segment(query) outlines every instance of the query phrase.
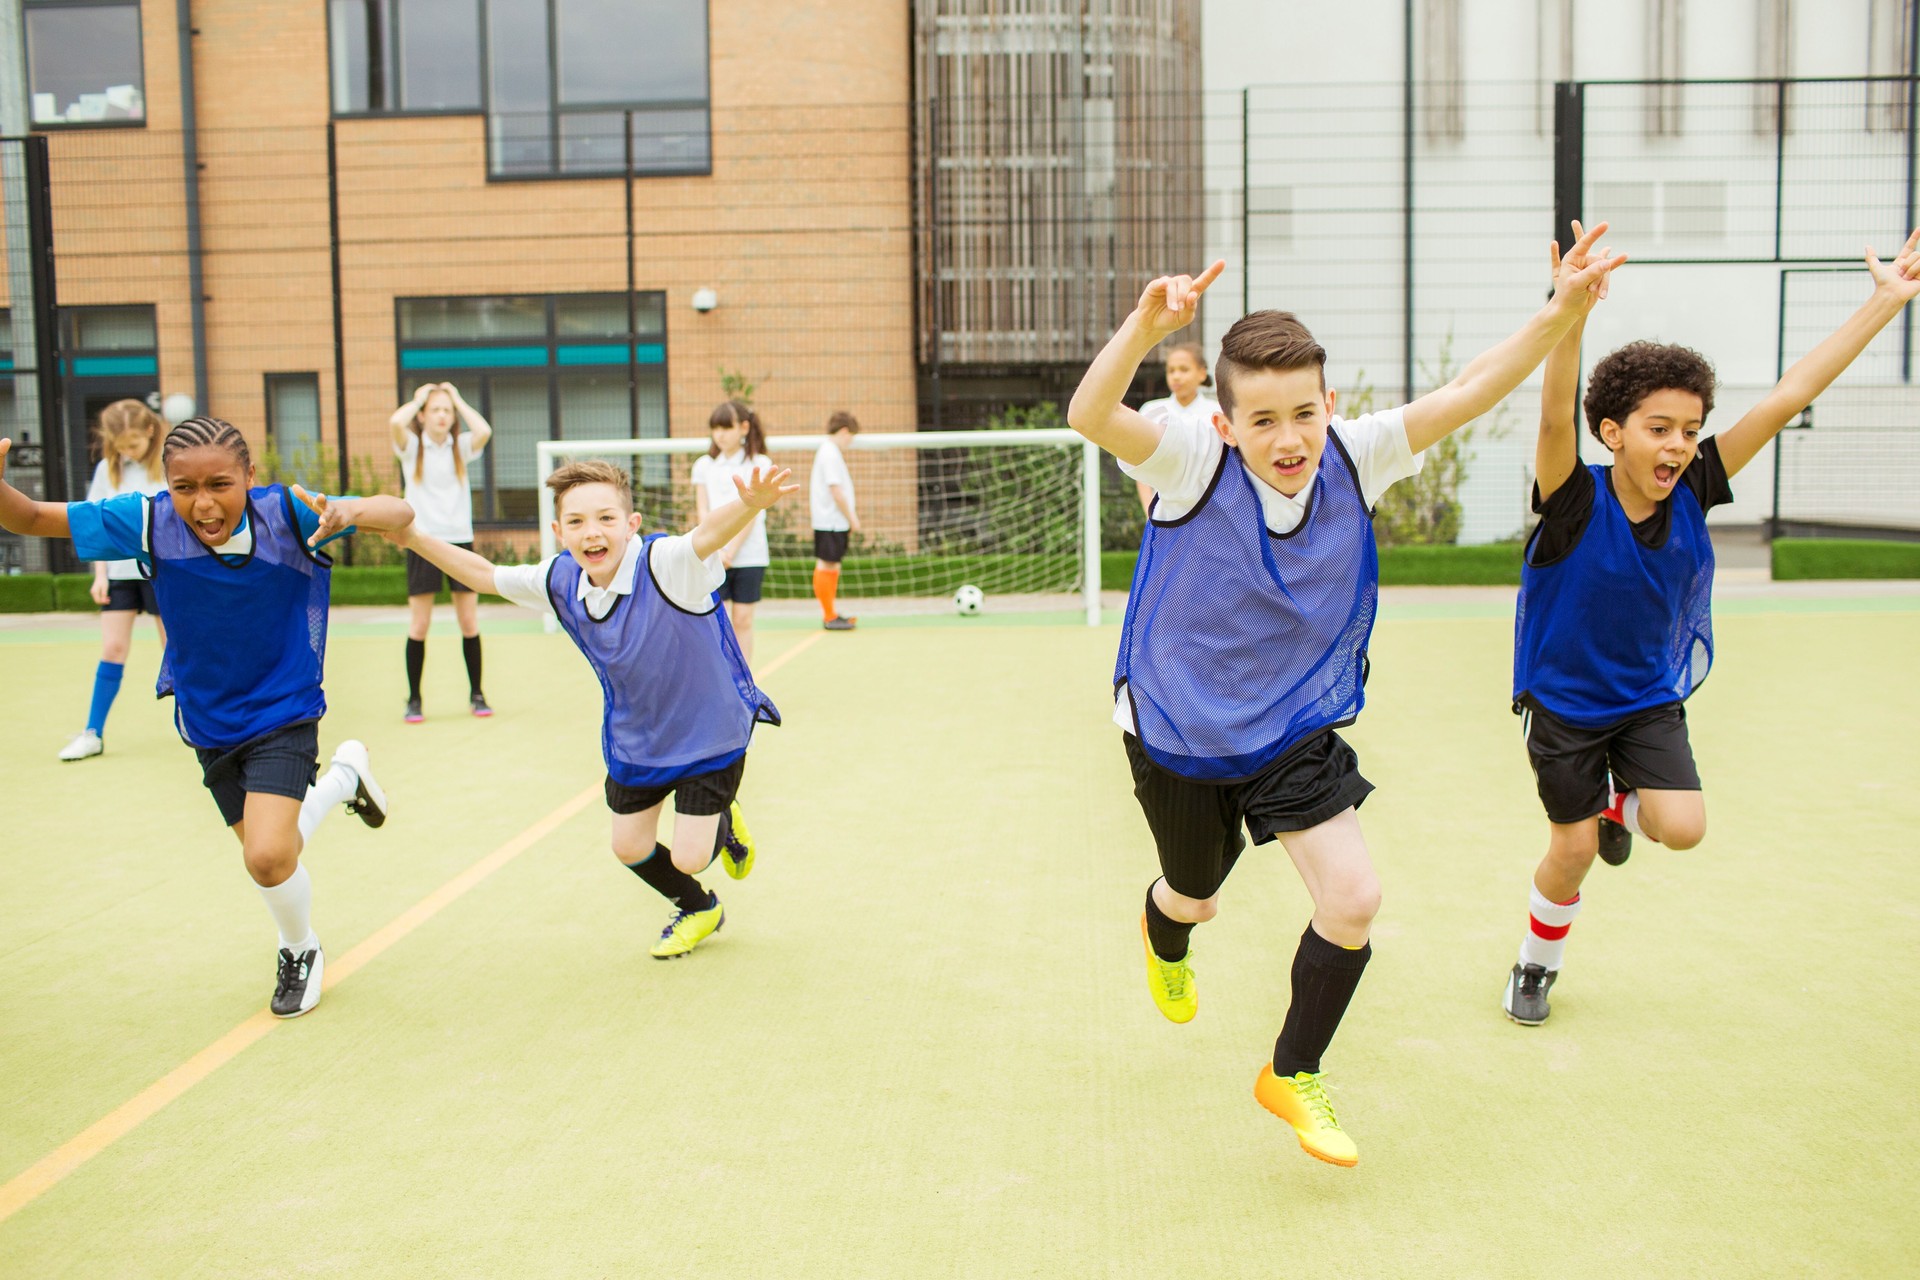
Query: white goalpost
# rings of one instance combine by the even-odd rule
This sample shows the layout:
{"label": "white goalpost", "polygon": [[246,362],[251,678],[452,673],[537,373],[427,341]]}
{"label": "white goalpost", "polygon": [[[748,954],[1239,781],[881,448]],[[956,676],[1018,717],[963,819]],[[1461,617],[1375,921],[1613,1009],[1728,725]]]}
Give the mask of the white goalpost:
{"label": "white goalpost", "polygon": [[[864,432],[855,436],[847,458],[863,528],[853,539],[843,567],[840,595],[847,600],[881,601],[890,612],[933,612],[964,583],[985,591],[989,609],[1076,609],[1090,627],[1100,624],[1100,450],[1070,429]],[[627,459],[645,532],[682,533],[693,525],[692,463],[710,449],[705,437],[555,440],[537,442],[537,488],[542,557],[556,553],[553,499],[545,480],[558,465],[583,458]],[[770,556],[765,599],[810,598],[813,555],[807,484],[813,458],[825,435],[768,436],[767,455],[804,487],[768,513]]]}

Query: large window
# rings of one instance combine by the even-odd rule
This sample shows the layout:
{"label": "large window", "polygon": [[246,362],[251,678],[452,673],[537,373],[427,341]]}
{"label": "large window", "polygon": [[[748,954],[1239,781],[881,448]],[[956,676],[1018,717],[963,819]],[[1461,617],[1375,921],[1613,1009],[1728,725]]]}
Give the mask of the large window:
{"label": "large window", "polygon": [[[629,332],[627,298],[620,294],[546,295],[399,299],[396,304],[399,360],[398,395],[404,399],[423,381],[451,381],[494,427],[495,437],[474,477],[476,521],[527,525],[537,518],[536,442],[551,439],[625,438],[633,434],[636,414],[641,438],[667,435],[667,401],[664,292],[634,294],[634,325]],[[629,360],[633,366],[637,402],[628,397]]]}
{"label": "large window", "polygon": [[646,175],[707,173],[710,169],[707,0],[328,0],[333,109],[336,114],[485,111],[488,117],[489,177],[614,176],[625,171],[627,121],[632,120],[633,173]]}
{"label": "large window", "polygon": [[333,107],[336,114],[388,113],[475,112],[482,106],[479,41],[481,0],[329,0],[329,28]]}
{"label": "large window", "polygon": [[282,474],[310,474],[321,462],[322,429],[318,373],[300,373],[269,373],[264,375],[267,438],[273,450]]}
{"label": "large window", "polygon": [[23,13],[33,127],[143,123],[145,117],[144,83],[139,5],[137,1],[76,3],[71,0],[24,0]]}

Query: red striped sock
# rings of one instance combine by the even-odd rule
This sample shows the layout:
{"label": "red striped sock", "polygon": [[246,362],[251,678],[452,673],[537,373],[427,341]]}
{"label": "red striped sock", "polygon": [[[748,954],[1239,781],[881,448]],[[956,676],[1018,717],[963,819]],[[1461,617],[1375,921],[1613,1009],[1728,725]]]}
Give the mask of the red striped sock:
{"label": "red striped sock", "polygon": [[1520,949],[1519,962],[1524,965],[1535,964],[1555,973],[1559,970],[1571,924],[1580,911],[1581,899],[1578,894],[1566,902],[1556,903],[1548,899],[1535,887],[1530,886],[1530,913],[1529,928]]}

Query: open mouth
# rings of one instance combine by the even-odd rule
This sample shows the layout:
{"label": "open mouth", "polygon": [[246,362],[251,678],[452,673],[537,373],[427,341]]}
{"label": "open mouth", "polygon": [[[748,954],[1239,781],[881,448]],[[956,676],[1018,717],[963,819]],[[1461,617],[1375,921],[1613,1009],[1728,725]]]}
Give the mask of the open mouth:
{"label": "open mouth", "polygon": [[1671,487],[1680,469],[1670,464],[1658,464],[1655,469],[1654,476],[1657,484],[1663,488]]}
{"label": "open mouth", "polygon": [[1274,464],[1274,470],[1278,476],[1289,479],[1303,476],[1308,466],[1308,459],[1304,456],[1294,456],[1278,459]]}
{"label": "open mouth", "polygon": [[224,532],[224,520],[218,519],[210,520],[195,520],[193,524],[196,531],[203,540],[209,543],[217,543],[223,540],[222,536]]}
{"label": "open mouth", "polygon": [[581,557],[586,564],[597,565],[603,563],[609,554],[610,548],[604,545],[594,545],[581,548]]}

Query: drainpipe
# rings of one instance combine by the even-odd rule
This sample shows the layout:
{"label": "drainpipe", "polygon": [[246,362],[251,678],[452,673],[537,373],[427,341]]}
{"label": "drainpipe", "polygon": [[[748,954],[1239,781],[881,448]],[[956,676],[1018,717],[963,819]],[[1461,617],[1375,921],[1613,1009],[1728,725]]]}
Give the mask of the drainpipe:
{"label": "drainpipe", "polygon": [[194,75],[191,0],[176,0],[181,116],[183,179],[185,202],[195,405],[198,414],[209,414],[204,275]]}

